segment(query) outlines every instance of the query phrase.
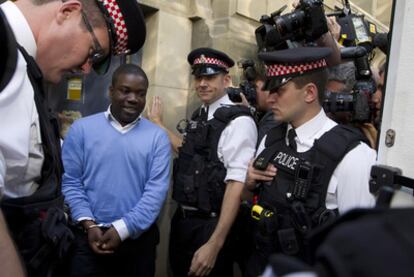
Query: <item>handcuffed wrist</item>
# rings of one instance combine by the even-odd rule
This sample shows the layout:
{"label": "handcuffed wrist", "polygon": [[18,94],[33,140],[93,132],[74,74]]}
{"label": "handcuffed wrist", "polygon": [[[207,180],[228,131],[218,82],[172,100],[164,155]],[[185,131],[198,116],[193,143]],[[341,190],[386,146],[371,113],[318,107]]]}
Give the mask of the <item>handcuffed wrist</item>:
{"label": "handcuffed wrist", "polygon": [[93,228],[98,228],[101,226],[97,224],[91,224],[93,225],[89,225],[87,228],[87,230],[89,230]]}

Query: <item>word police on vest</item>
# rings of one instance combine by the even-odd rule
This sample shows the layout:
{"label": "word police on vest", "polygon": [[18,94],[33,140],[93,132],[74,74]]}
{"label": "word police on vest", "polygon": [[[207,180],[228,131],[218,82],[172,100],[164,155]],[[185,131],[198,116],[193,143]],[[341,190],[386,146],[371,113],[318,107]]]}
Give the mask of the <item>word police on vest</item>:
{"label": "word police on vest", "polygon": [[288,168],[292,170],[296,170],[296,165],[298,164],[299,158],[290,155],[283,152],[279,152],[276,156],[273,161],[274,163]]}

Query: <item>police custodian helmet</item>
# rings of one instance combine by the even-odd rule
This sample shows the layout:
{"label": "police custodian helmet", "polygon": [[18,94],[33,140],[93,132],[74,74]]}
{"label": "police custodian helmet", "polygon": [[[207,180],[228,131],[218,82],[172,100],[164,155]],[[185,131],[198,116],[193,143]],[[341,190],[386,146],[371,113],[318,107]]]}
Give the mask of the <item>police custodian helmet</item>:
{"label": "police custodian helmet", "polygon": [[110,54],[101,62],[95,65],[94,66],[94,70],[98,73],[104,73],[109,69],[111,55],[115,55],[132,54],[138,52],[144,43],[146,36],[146,27],[143,14],[137,0],[95,0],[103,14],[108,27],[108,31],[111,44]]}
{"label": "police custodian helmet", "polygon": [[220,73],[228,73],[229,68],[234,67],[234,62],[228,55],[223,52],[210,48],[199,48],[190,52],[187,59],[192,68],[192,74],[197,77],[202,76],[214,75]]}
{"label": "police custodian helmet", "polygon": [[297,48],[266,52],[259,53],[259,58],[265,63],[266,73],[266,80],[264,89],[273,92],[294,78],[312,72],[323,69],[327,67],[326,58],[331,54],[332,50],[326,47],[300,47],[302,48]]}

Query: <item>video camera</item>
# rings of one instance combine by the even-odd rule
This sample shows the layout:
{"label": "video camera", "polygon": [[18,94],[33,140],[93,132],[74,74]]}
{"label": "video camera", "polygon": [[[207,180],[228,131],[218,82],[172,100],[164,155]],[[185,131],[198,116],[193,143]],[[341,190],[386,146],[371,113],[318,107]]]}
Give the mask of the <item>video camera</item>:
{"label": "video camera", "polygon": [[341,26],[341,30],[339,42],[342,45],[346,47],[353,46],[362,46],[366,47],[368,52],[371,52],[373,48],[377,47],[381,49],[386,55],[388,51],[388,33],[377,33],[377,26],[373,23],[365,19],[364,15],[359,15],[352,13],[350,6],[349,0],[344,0],[342,9],[336,6],[335,7],[336,11],[332,13],[327,14],[327,16],[335,16],[339,25]]}
{"label": "video camera", "polygon": [[355,72],[356,82],[351,92],[347,92],[343,93],[326,91],[323,105],[324,111],[333,113],[338,112],[352,112],[352,122],[358,122],[362,123],[371,121],[372,113],[370,103],[371,96],[375,93],[376,89],[375,81],[373,80],[368,58],[369,52],[363,47],[361,46],[345,47],[341,49],[341,59],[352,59],[356,68]]}
{"label": "video camera", "polygon": [[281,15],[281,13],[288,7],[285,5],[280,9],[269,16],[267,15],[263,15],[260,20],[263,25],[257,28],[255,32],[257,44],[259,48],[259,51],[270,51],[291,48],[288,43],[305,40],[305,42],[312,42],[328,31],[326,19],[322,0],[301,0],[300,3],[292,13]]}
{"label": "video camera", "polygon": [[243,59],[237,62],[238,66],[243,69],[243,81],[239,84],[239,88],[229,87],[226,90],[227,93],[231,101],[237,103],[242,102],[242,99],[239,93],[243,93],[251,106],[256,106],[256,88],[255,81],[257,73],[256,73],[254,61],[249,59]]}

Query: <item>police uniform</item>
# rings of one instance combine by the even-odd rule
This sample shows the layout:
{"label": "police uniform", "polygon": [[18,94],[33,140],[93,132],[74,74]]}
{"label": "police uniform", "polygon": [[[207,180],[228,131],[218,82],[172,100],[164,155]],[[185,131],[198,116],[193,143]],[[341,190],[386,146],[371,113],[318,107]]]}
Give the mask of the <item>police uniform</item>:
{"label": "police uniform", "polygon": [[[245,107],[233,105],[226,94],[208,106],[204,104],[194,112],[192,117],[187,126],[183,144],[179,151],[178,158],[174,161],[173,184],[173,199],[178,202],[178,208],[171,222],[170,243],[170,261],[174,276],[187,276],[194,253],[210,238],[218,222],[227,181],[235,181],[244,183],[249,160],[253,157],[257,138],[256,126],[249,110]],[[214,75],[222,73],[227,74],[229,68],[235,64],[225,53],[209,48],[200,48],[191,52],[188,56],[188,60],[196,77]],[[231,276],[233,254],[230,246],[231,232],[217,258],[214,268],[209,276]]]}
{"label": "police uniform", "polygon": [[[336,215],[354,207],[371,206],[375,204],[374,196],[370,194],[368,184],[371,166],[375,163],[376,153],[365,143],[364,139],[358,131],[335,123],[326,116],[322,108],[317,115],[295,129],[289,124],[284,124],[271,130],[259,145],[257,157],[254,164],[255,168],[264,168],[271,162],[278,170],[272,182],[259,185],[256,206],[252,207],[257,216],[257,225],[254,234],[255,250],[248,264],[248,276],[255,276],[262,273],[271,253],[282,253],[307,259],[306,236],[310,230],[333,219]],[[274,91],[296,77],[326,68],[325,58],[330,52],[325,48],[304,48],[302,49],[291,49],[274,52],[259,54],[260,58],[265,62],[267,70],[267,88]]]}
{"label": "police uniform", "polygon": [[[35,61],[37,49],[35,38],[28,21],[18,7],[12,1],[6,1],[0,5],[0,9],[4,14],[17,43],[17,61],[15,69],[9,77],[7,84],[3,84],[0,93],[0,130],[8,130],[0,134],[0,187],[4,186],[4,193],[1,204],[5,217],[24,260],[29,276],[45,276],[53,262],[50,258],[45,259],[49,254],[58,259],[57,251],[62,255],[68,248],[72,235],[66,227],[66,221],[63,211],[63,197],[61,193],[61,185],[62,167],[60,157],[60,144],[56,121],[49,112],[43,89],[43,76]],[[142,13],[136,1],[118,1],[105,0],[97,2],[107,22],[108,32],[111,42],[111,54],[133,53],[140,49],[145,39],[145,25]],[[93,67],[105,70],[109,67],[109,57]],[[48,223],[42,227],[49,229],[41,234],[40,226],[44,222]]]}

